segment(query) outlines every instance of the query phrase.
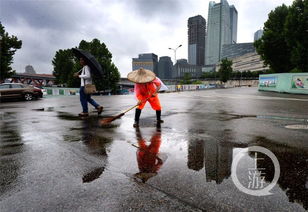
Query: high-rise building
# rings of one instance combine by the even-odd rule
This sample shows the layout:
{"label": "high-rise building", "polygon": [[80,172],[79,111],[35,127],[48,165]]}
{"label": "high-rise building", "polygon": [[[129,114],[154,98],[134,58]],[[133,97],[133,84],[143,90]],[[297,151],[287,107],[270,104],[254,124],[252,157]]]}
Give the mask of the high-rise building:
{"label": "high-rise building", "polygon": [[233,6],[235,5],[231,5],[230,8],[230,22],[231,26],[230,24],[231,30],[231,43],[233,44],[237,43],[237,27],[238,13],[235,7]]}
{"label": "high-rise building", "polygon": [[186,75],[185,74],[185,73],[189,73],[192,78],[198,78],[201,76],[202,72],[202,66],[201,66],[190,64],[187,61],[187,59],[179,59],[175,65],[174,64],[173,78],[181,78]]}
{"label": "high-rise building", "polygon": [[254,34],[254,41],[258,40],[259,39],[263,36],[263,30],[259,29],[261,30],[256,31]]}
{"label": "high-rise building", "polygon": [[206,22],[204,18],[200,15],[196,15],[198,16],[190,17],[188,20],[188,63],[190,64],[197,65],[201,66],[204,65],[205,59],[205,44],[206,26]]}
{"label": "high-rise building", "polygon": [[156,54],[150,53],[145,53],[143,54],[139,54],[138,58],[133,58],[132,61],[132,70],[134,70],[138,69],[142,67],[144,68],[153,71],[158,77],[158,57]]}
{"label": "high-rise building", "polygon": [[158,74],[157,76],[162,79],[172,79],[173,65],[171,58],[167,56],[164,56],[159,58],[158,69]]}
{"label": "high-rise building", "polygon": [[232,4],[231,8],[226,0],[221,0],[220,4],[213,1],[209,1],[208,18],[207,36],[206,43],[205,64],[208,65],[216,64],[217,62],[221,60],[222,48],[223,44],[230,44],[236,42],[237,32],[237,11]]}
{"label": "high-rise building", "polygon": [[231,59],[240,56],[241,56],[247,53],[251,53],[256,51],[254,46],[253,43],[238,43],[236,44],[227,44],[223,45],[222,52],[221,60],[222,59],[226,58]]}

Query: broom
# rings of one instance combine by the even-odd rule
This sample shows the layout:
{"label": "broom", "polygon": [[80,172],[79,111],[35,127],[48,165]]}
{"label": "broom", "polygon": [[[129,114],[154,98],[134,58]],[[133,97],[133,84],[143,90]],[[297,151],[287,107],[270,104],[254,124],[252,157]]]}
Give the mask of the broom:
{"label": "broom", "polygon": [[104,125],[108,124],[117,119],[121,117],[126,113],[131,110],[139,106],[138,105],[137,103],[135,106],[134,104],[134,106],[119,114],[115,116],[103,119],[99,122],[103,125]]}
{"label": "broom", "polygon": [[[121,117],[131,110],[139,106],[139,104],[138,104],[134,105],[134,106],[119,114],[115,116],[103,119],[100,121],[101,125],[106,125],[117,119]],[[146,102],[152,95],[156,93],[156,92],[154,93],[149,97],[143,101],[141,102]]]}

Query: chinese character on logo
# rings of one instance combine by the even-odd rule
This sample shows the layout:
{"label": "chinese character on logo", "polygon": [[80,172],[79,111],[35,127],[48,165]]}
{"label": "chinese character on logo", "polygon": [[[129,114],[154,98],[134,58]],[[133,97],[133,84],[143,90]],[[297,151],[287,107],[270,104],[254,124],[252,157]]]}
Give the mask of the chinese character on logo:
{"label": "chinese character on logo", "polygon": [[249,174],[248,178],[249,180],[248,189],[263,189],[264,185],[265,176],[262,176],[262,174],[266,174],[265,173],[261,171],[266,169],[264,168],[258,168],[257,165],[257,160],[261,160],[265,158],[257,158],[257,152],[255,152],[254,165],[256,166],[253,168],[248,168],[248,174]]}

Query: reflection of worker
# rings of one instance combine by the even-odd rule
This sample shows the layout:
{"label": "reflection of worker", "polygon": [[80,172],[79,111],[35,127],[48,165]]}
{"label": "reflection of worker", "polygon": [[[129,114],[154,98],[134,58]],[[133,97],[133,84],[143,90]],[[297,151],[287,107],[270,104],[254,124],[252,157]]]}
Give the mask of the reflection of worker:
{"label": "reflection of worker", "polygon": [[302,81],[300,80],[302,79],[297,78],[296,82],[295,83],[297,87],[304,88],[304,85]]}
{"label": "reflection of worker", "polygon": [[138,140],[138,145],[139,147],[136,154],[137,154],[137,160],[139,171],[140,172],[135,174],[136,177],[142,180],[142,182],[145,182],[152,177],[155,176],[162,165],[163,164],[163,160],[159,158],[158,154],[161,143],[161,132],[159,128],[156,130],[152,137],[150,141],[151,143],[148,145],[146,145],[146,141],[143,138],[139,129],[140,128],[136,128],[136,136]]}
{"label": "reflection of worker", "polygon": [[130,72],[127,77],[130,81],[135,82],[135,94],[138,100],[138,108],[136,109],[135,116],[135,120],[134,127],[138,127],[139,125],[139,119],[141,114],[141,110],[145,107],[146,102],[149,102],[152,108],[152,109],[156,111],[157,124],[159,124],[163,122],[161,119],[161,107],[157,92],[160,90],[161,84],[160,80],[158,80],[153,72],[149,70],[143,69],[145,68],[140,68],[140,69]]}

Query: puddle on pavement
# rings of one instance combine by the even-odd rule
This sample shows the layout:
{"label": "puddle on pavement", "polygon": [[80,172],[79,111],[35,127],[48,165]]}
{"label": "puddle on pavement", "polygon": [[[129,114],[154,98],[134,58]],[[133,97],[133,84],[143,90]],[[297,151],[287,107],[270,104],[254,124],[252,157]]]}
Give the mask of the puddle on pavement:
{"label": "puddle on pavement", "polygon": [[[299,149],[286,146],[261,136],[253,138],[248,146],[255,145],[264,147],[270,150],[278,159],[280,167],[280,175],[277,185],[285,192],[288,197],[290,202],[296,202],[301,204],[306,209],[308,209],[308,203],[307,199],[308,191],[307,187],[308,175],[308,149]],[[212,141],[204,141],[196,140],[194,141],[190,141],[188,145],[188,158],[187,167],[197,171],[205,167],[207,181],[215,181],[218,185],[225,179],[230,177],[231,173],[231,166],[233,158],[235,155],[236,151],[243,149],[238,147],[226,146],[220,143]],[[258,159],[256,163],[258,168],[264,168],[265,183],[269,183],[272,181],[274,174],[274,168],[272,160],[267,156],[263,155],[262,153],[258,153],[257,159]],[[254,154],[250,154],[243,157],[243,162],[246,162],[255,158]],[[243,181],[247,181],[249,179],[242,169],[240,175],[243,175]]]}
{"label": "puddle on pavement", "polygon": [[[59,114],[57,115],[58,117],[59,118],[63,120],[75,121],[76,120],[80,120],[84,119],[80,117],[74,114],[75,115],[65,112],[56,112]],[[89,116],[90,117],[85,117],[88,119],[92,118]]]}
{"label": "puddle on pavement", "polygon": [[[224,185],[224,181],[231,181],[231,172],[232,162],[236,154],[241,150],[245,149],[249,146],[254,146],[256,145],[264,147],[271,151],[278,159],[280,167],[280,176],[276,188],[281,188],[288,198],[289,202],[299,203],[303,208],[308,209],[308,203],[307,199],[308,191],[307,185],[308,179],[308,149],[300,149],[287,146],[276,142],[265,137],[259,136],[251,138],[249,144],[242,144],[242,145],[231,143],[226,144],[212,138],[195,138],[192,136],[187,142],[187,158],[180,153],[180,149],[175,150],[173,143],[171,151],[169,144],[163,148],[168,148],[168,151],[171,155],[166,168],[162,162],[160,165],[158,161],[154,159],[150,160],[152,154],[148,154],[148,161],[150,168],[146,169],[139,164],[137,152],[137,159],[139,172],[133,175],[133,178],[142,182],[146,182],[151,179],[161,178],[158,176],[174,174],[168,170],[169,168],[182,169],[182,163],[179,163],[179,157],[181,154],[186,164],[184,168],[198,172],[196,175],[210,183],[214,182],[218,185]],[[246,183],[245,186],[249,186],[249,177],[248,166],[256,164],[257,169],[262,170],[265,180],[264,187],[273,181],[274,173],[274,165],[271,159],[267,156],[261,153],[254,154],[254,152],[250,152],[250,154],[246,154],[241,160],[238,171],[241,182]],[[163,133],[167,131],[162,131],[162,138],[167,139],[162,142],[179,140],[172,134],[170,139],[168,135]],[[147,146],[151,145],[151,140],[147,139]],[[160,181],[150,181],[148,182],[153,182],[163,185]],[[160,167],[164,167],[163,171],[159,170]],[[141,145],[138,144],[137,149]],[[158,152],[154,150],[150,152]],[[194,131],[191,132],[198,132],[198,130]],[[148,171],[141,171],[143,169]],[[159,165],[159,168],[155,167]],[[162,174],[159,172],[165,172]]]}
{"label": "puddle on pavement", "polygon": [[300,129],[304,130],[308,130],[308,125],[286,125],[285,128],[290,129],[296,129],[300,130]]}
{"label": "puddle on pavement", "polygon": [[0,106],[0,109],[9,109],[20,108],[24,108],[21,106],[11,105],[9,106]]}
{"label": "puddle on pavement", "polygon": [[93,170],[88,173],[85,174],[82,178],[82,182],[85,183],[89,183],[97,179],[101,176],[104,171],[105,168],[104,167],[101,167],[97,168]]}
{"label": "puddle on pavement", "polygon": [[296,121],[300,122],[304,122],[308,123],[308,119],[300,118],[287,117],[277,116],[270,116],[258,115],[257,118],[264,119],[270,119],[281,120]]}

